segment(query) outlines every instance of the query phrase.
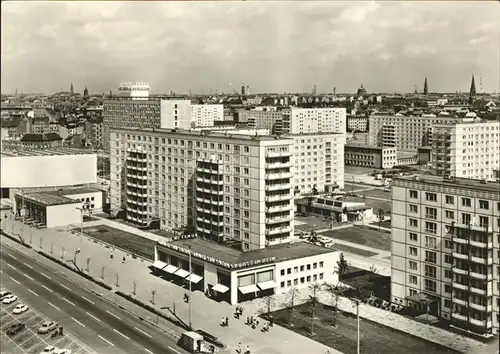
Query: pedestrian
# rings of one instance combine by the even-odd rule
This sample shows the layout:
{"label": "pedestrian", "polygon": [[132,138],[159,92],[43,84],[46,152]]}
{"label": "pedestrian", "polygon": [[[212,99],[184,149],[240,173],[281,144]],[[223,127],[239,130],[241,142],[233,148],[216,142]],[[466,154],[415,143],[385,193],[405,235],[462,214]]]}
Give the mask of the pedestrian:
{"label": "pedestrian", "polygon": [[249,325],[251,324],[251,319],[248,315],[247,317],[246,324]]}
{"label": "pedestrian", "polygon": [[240,315],[243,315],[243,309],[241,306],[239,309],[240,313]]}
{"label": "pedestrian", "polygon": [[245,352],[245,354],[250,354],[250,349],[248,345],[247,346]]}
{"label": "pedestrian", "polygon": [[225,325],[225,318],[223,315],[221,322],[221,326],[224,327]]}
{"label": "pedestrian", "polygon": [[230,326],[229,325],[229,318],[226,316],[225,320],[226,318],[226,327]]}
{"label": "pedestrian", "polygon": [[274,322],[274,318],[272,317],[270,317],[269,324],[270,327],[273,327]]}
{"label": "pedestrian", "polygon": [[124,255],[123,258],[122,263],[125,263],[125,259],[126,259]]}
{"label": "pedestrian", "polygon": [[238,344],[238,348],[237,346],[236,352],[237,354],[241,354],[242,350],[241,346],[241,342],[239,343]]}

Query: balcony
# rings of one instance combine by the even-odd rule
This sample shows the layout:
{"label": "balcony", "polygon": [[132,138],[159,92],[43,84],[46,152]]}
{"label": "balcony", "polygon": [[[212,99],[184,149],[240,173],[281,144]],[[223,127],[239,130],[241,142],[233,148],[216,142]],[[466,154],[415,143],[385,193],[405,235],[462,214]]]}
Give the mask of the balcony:
{"label": "balcony", "polygon": [[128,165],[126,166],[127,170],[131,170],[144,172],[147,171],[147,166]]}
{"label": "balcony", "polygon": [[468,322],[468,317],[464,315],[462,315],[458,313],[452,313],[452,317],[459,320]]}
{"label": "balcony", "polygon": [[292,217],[289,215],[285,216],[272,218],[267,218],[266,220],[266,224],[271,224],[280,223],[284,222],[291,221]]}
{"label": "balcony", "polygon": [[[486,232],[486,227],[482,225],[471,225],[463,223],[456,223],[453,225],[457,228],[474,230],[475,231],[479,231]],[[490,227],[488,230],[488,234],[490,234],[492,233],[492,229]]]}
{"label": "balcony", "polygon": [[222,174],[222,172],[217,169],[213,169],[201,167],[197,166],[196,168],[196,172],[199,172],[211,174]]}
{"label": "balcony", "polygon": [[488,242],[472,241],[471,239],[470,244],[470,245],[475,247],[482,248],[493,248],[493,244],[492,242],[486,243]]}
{"label": "balcony", "polygon": [[128,180],[127,180],[126,184],[129,188],[130,187],[138,188],[138,185],[137,184],[132,182]]}
{"label": "balcony", "polygon": [[468,290],[468,285],[463,284],[455,282],[453,282],[452,285],[452,287],[457,289],[464,290]]}
{"label": "balcony", "polygon": [[291,205],[287,204],[285,205],[281,205],[269,207],[266,209],[266,213],[270,213],[283,212],[291,210]]}
{"label": "balcony", "polygon": [[269,195],[271,196],[266,195],[265,200],[267,202],[276,202],[289,200],[291,199],[291,195],[289,194],[281,194],[279,195]]}
{"label": "balcony", "polygon": [[274,235],[282,233],[288,233],[292,231],[291,226],[284,226],[286,227],[270,228],[266,229],[266,235]]}
{"label": "balcony", "polygon": [[218,180],[205,178],[201,177],[197,177],[197,182],[206,183],[211,184],[222,185],[224,184],[223,180]]}
{"label": "balcony", "polygon": [[463,244],[468,244],[468,240],[463,238],[455,237],[454,236],[453,241],[454,243]]}
{"label": "balcony", "polygon": [[282,179],[288,179],[292,177],[292,176],[291,172],[281,172],[279,173],[266,173],[266,178],[267,180]]}
{"label": "balcony", "polygon": [[286,190],[290,190],[292,187],[290,183],[284,183],[282,184],[270,184],[265,186],[265,190],[268,191]]}
{"label": "balcony", "polygon": [[291,163],[290,161],[284,162],[277,162],[279,161],[275,162],[266,163],[265,166],[266,169],[285,168],[291,168]]}
{"label": "balcony", "polygon": [[486,312],[487,310],[491,311],[492,309],[491,305],[488,310],[488,308],[487,306],[470,302],[469,305],[471,308],[479,311]]}
{"label": "balcony", "polygon": [[476,326],[481,327],[486,327],[491,328],[492,326],[492,322],[490,321],[484,320],[480,320],[471,318],[470,321],[470,323]]}
{"label": "balcony", "polygon": [[462,306],[468,306],[467,301],[465,300],[454,297],[453,296],[452,302]]}
{"label": "balcony", "polygon": [[292,155],[291,151],[286,151],[274,152],[268,151],[265,156],[270,158],[275,157],[283,157],[292,156]]}
{"label": "balcony", "polygon": [[127,203],[129,204],[133,204],[141,206],[147,206],[147,201],[137,200],[127,198]]}
{"label": "balcony", "polygon": [[480,264],[492,264],[493,262],[493,258],[485,258],[476,256],[472,256],[471,259],[472,262]]}
{"label": "balcony", "polygon": [[472,293],[480,295],[486,295],[486,290],[481,289],[471,286],[470,290],[471,292]]}
{"label": "balcony", "polygon": [[455,266],[451,268],[453,269],[452,270],[455,274],[468,275],[468,270],[466,270],[459,268]]}
{"label": "balcony", "polygon": [[491,275],[489,276],[487,274],[483,274],[470,271],[470,277],[481,280],[487,280],[489,278],[491,279]]}
{"label": "balcony", "polygon": [[469,259],[468,255],[456,252],[457,251],[453,251],[452,254],[453,257],[458,259],[467,260]]}

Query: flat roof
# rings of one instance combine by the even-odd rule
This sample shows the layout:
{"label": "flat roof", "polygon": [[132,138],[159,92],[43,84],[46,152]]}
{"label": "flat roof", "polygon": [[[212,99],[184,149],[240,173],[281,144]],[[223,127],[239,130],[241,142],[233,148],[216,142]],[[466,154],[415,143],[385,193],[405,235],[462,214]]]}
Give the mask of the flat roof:
{"label": "flat roof", "polygon": [[458,178],[454,178],[446,179],[441,176],[429,175],[420,175],[416,176],[412,176],[394,177],[392,182],[405,181],[413,181],[422,183],[426,183],[445,186],[450,187],[459,187],[468,188],[492,192],[500,193],[500,182],[488,181],[485,183],[480,180],[476,179]]}
{"label": "flat roof", "polygon": [[35,156],[43,156],[66,155],[78,155],[97,154],[94,152],[89,150],[85,150],[73,148],[63,148],[41,149],[21,149],[23,148],[18,149],[2,150],[2,157],[12,157]]}
{"label": "flat roof", "polygon": [[169,242],[169,244],[181,247],[188,249],[191,248],[192,252],[201,254],[234,265],[241,263],[256,261],[268,258],[274,258],[274,262],[280,262],[322,254],[330,253],[336,251],[335,249],[322,247],[311,243],[303,242],[289,243],[266,247],[266,248],[245,252],[237,250],[221,244],[196,237],[192,238],[187,238]]}
{"label": "flat roof", "polygon": [[[60,205],[67,204],[75,204],[80,203],[79,201],[66,197],[67,195],[85,194],[100,192],[102,193],[102,191],[98,189],[94,188],[78,188],[76,189],[66,189],[54,191],[47,191],[43,192],[29,193],[24,196],[26,200],[30,200],[46,206]],[[18,193],[15,195],[22,198],[22,193]]]}
{"label": "flat roof", "polygon": [[67,189],[59,190],[55,193],[61,195],[67,195],[86,194],[100,192],[102,192],[103,191],[97,188],[77,188],[75,189]]}

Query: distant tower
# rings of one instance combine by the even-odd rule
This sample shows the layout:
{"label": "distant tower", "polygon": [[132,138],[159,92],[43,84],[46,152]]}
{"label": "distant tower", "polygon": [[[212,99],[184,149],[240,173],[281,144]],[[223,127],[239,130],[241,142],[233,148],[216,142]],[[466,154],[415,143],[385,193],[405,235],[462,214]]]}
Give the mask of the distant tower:
{"label": "distant tower", "polygon": [[316,96],[317,90],[316,83],[313,87],[312,94],[314,96]]}
{"label": "distant tower", "polygon": [[469,100],[471,103],[476,95],[476,93],[475,80],[474,75],[472,75],[471,85],[470,90]]}
{"label": "distant tower", "polygon": [[417,87],[417,85],[414,85],[414,94],[418,94]]}
{"label": "distant tower", "polygon": [[250,93],[250,88],[248,84],[246,87],[246,95],[249,95]]}
{"label": "distant tower", "polygon": [[336,95],[336,88],[334,85],[333,90],[333,95]]}
{"label": "distant tower", "polygon": [[73,84],[71,81],[70,89],[70,93],[73,94],[74,94],[74,89]]}
{"label": "distant tower", "polygon": [[245,96],[246,92],[246,89],[244,83],[242,83],[241,90],[241,95],[244,96]]}
{"label": "distant tower", "polygon": [[427,95],[428,93],[428,88],[427,77],[425,78],[424,87],[424,95]]}
{"label": "distant tower", "polygon": [[86,86],[83,93],[83,98],[86,99],[90,98],[89,97],[88,90]]}

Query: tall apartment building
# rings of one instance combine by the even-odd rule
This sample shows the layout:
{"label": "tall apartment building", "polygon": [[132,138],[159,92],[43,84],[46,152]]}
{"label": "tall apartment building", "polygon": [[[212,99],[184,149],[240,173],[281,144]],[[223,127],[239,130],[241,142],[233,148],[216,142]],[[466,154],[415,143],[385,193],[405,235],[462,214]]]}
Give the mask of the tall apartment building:
{"label": "tall apartment building", "polygon": [[432,154],[432,162],[435,173],[440,176],[446,176],[479,179],[495,180],[494,171],[500,167],[500,122],[490,121],[477,122],[469,121],[465,121],[454,124],[438,125],[433,127]]}
{"label": "tall apartment building", "polygon": [[191,119],[195,127],[209,127],[214,126],[215,121],[224,121],[224,108],[222,104],[191,104]]}
{"label": "tall apartment building", "polygon": [[499,279],[500,209],[500,183],[459,178],[453,179],[444,179],[438,176],[397,177],[392,184],[392,259],[391,296],[393,302],[420,308],[424,311],[428,303],[430,313],[449,320],[456,326],[484,335],[498,334],[499,323],[500,285]]}
{"label": "tall apartment building", "polygon": [[140,130],[125,128],[112,128],[111,133],[111,178],[110,199],[112,212],[126,211],[127,220],[143,225],[157,219],[162,229],[172,229],[189,228],[196,231],[197,236],[221,242],[236,242],[245,251],[290,241],[293,231],[293,206],[291,162],[293,140],[268,136],[250,136],[180,130]]}
{"label": "tall apartment building", "polygon": [[85,130],[86,146],[95,147],[93,148],[101,149],[103,140],[103,126],[102,119],[98,119],[94,120],[85,122]]}
{"label": "tall apartment building", "polygon": [[161,100],[161,106],[160,113],[161,117],[160,122],[160,127],[167,129],[189,129],[192,127],[191,112],[191,104],[190,100]]}
{"label": "tall apartment building", "polygon": [[145,82],[121,82],[118,88],[118,96],[123,97],[128,97],[135,100],[143,100],[148,99],[150,90],[149,84]]}
{"label": "tall apartment building", "polygon": [[269,110],[237,110],[237,123],[246,123],[248,127],[259,129],[268,129],[272,132],[282,132],[283,111]]}
{"label": "tall apartment building", "polygon": [[320,192],[332,192],[336,187],[344,189],[344,154],[345,134],[337,133],[317,133],[315,134],[306,134],[290,135],[294,142],[293,151],[293,166],[294,194],[305,194],[312,193],[314,189]]}
{"label": "tall apartment building", "polygon": [[459,121],[459,118],[443,117],[410,117],[395,115],[371,115],[368,121],[369,144],[382,147],[395,147],[398,151],[407,152],[412,152],[417,151],[418,147],[431,145],[432,139],[432,126],[434,125],[450,123]]}
{"label": "tall apartment building", "polygon": [[354,132],[354,131],[361,132],[366,132],[368,127],[368,117],[364,116],[348,116],[347,119],[347,128]]}
{"label": "tall apartment building", "polygon": [[334,133],[346,133],[346,108],[301,108],[293,107],[289,110],[283,111],[283,122],[281,134],[300,134],[321,133],[325,133],[329,132]]}
{"label": "tall apartment building", "polygon": [[102,117],[103,121],[102,134],[103,139],[102,144],[105,152],[110,152],[109,140],[111,128],[128,127],[134,127],[142,129],[153,128],[160,128],[161,114],[161,107],[160,100],[154,99],[144,99],[118,98],[103,101],[103,110]]}

